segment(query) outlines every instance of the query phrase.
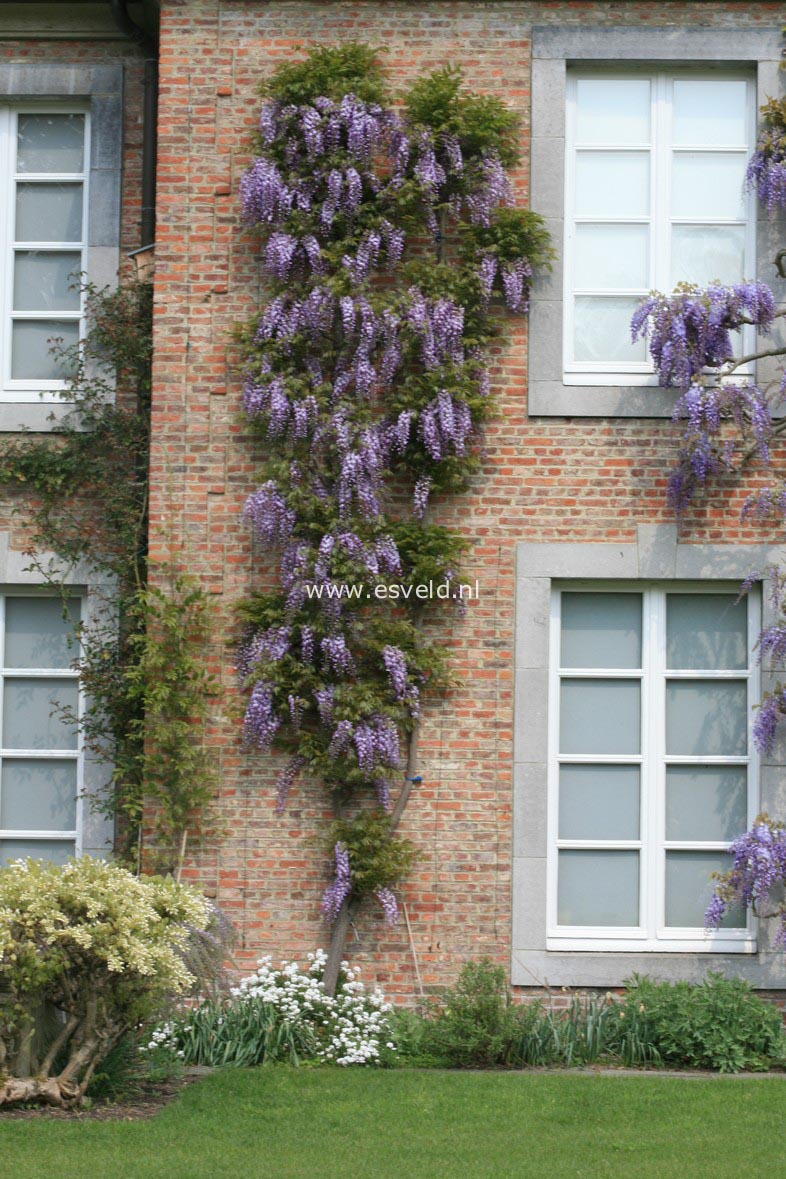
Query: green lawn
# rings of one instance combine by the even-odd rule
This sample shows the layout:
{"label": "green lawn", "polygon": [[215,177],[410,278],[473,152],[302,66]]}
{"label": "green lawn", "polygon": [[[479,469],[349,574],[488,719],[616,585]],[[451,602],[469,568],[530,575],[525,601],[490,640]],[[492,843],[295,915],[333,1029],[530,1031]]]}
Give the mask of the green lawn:
{"label": "green lawn", "polygon": [[0,1119],[0,1174],[18,1179],[268,1179],[426,1179],[490,1177],[618,1177],[691,1179],[775,1175],[786,1102],[786,1079],[699,1079],[523,1073],[465,1073],[432,1071],[276,1070],[226,1071],[196,1083],[152,1120],[132,1122],[76,1122]]}

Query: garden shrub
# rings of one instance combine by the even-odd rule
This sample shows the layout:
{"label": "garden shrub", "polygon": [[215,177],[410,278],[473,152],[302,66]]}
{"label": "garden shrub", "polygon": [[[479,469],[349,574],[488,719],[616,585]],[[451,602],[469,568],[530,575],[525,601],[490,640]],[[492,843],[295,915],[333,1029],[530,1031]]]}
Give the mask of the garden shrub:
{"label": "garden shrub", "polygon": [[728,1072],[786,1066],[786,1037],[778,1010],[754,994],[747,982],[712,973],[700,984],[658,982],[637,976],[628,981],[624,995],[574,995],[566,1009],[557,1009],[539,1000],[513,1005],[503,970],[486,958],[463,966],[456,985],[443,994],[439,1003],[419,1017],[411,1013],[396,1017],[400,1057],[413,1065],[465,1067],[583,1066],[600,1063],[630,1067],[653,1066],[707,1069]]}
{"label": "garden shrub", "polygon": [[421,1049],[444,1063],[454,1067],[492,1067],[508,1063],[519,1032],[520,1014],[512,1005],[503,968],[495,965],[487,957],[475,962],[468,962],[461,970],[456,985],[443,994],[441,1005],[436,1015],[427,1022]]}
{"label": "garden shrub", "polygon": [[679,983],[658,983],[645,977],[635,976],[628,984],[621,1013],[638,1023],[642,1037],[654,1044],[663,1063],[675,1067],[710,1069],[725,1072],[765,1069],[786,1064],[786,1041],[780,1012],[773,1006],[755,995],[747,981],[711,973],[699,984]]}
{"label": "garden shrub", "polygon": [[190,992],[198,980],[187,962],[197,960],[191,949],[195,940],[203,943],[199,957],[203,969],[216,969],[224,952],[214,908],[196,891],[165,878],[138,878],[116,864],[85,857],[60,866],[30,860],[18,861],[0,870],[0,1105],[33,1101],[66,1106],[80,1102],[96,1069],[128,1033],[166,1008],[172,997]]}
{"label": "garden shrub", "polygon": [[225,999],[210,999],[155,1028],[143,1052],[151,1059],[167,1057],[191,1064],[214,1066],[251,1067],[284,1060],[296,1065],[305,1060],[342,1065],[390,1064],[395,1047],[390,1019],[391,1008],[378,988],[368,993],[354,970],[343,964],[335,996],[327,995],[322,981],[327,955],[321,950],[309,955],[310,967],[303,973],[295,962],[284,962],[279,970],[272,969],[270,958],[261,958],[257,971],[241,981]]}

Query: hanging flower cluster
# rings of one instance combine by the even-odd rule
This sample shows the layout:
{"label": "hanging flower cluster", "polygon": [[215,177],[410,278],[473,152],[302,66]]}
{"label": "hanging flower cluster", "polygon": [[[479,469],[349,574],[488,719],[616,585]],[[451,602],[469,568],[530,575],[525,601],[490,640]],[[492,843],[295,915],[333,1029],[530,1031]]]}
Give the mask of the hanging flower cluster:
{"label": "hanging flower cluster", "polygon": [[668,497],[678,516],[687,508],[698,486],[706,483],[709,477],[733,470],[739,447],[726,425],[731,422],[743,444],[751,446],[763,462],[768,463],[772,418],[767,396],[751,381],[731,377],[737,367],[731,334],[750,324],[763,334],[770,329],[777,310],[771,289],[763,282],[749,281],[727,286],[712,282],[705,289],[682,283],[670,297],[655,293],[639,304],[631,323],[632,339],[646,337],[661,385],[682,389],[674,410],[674,420],[686,422],[678,463],[669,479]]}
{"label": "hanging flower cluster", "polygon": [[772,99],[760,109],[762,124],[755,151],[748,164],[746,172],[746,188],[755,190],[760,201],[769,210],[786,207],[786,101]]}
{"label": "hanging flower cluster", "polygon": [[[317,51],[303,64],[283,66],[268,85],[259,124],[258,154],[241,181],[242,218],[259,232],[270,297],[249,332],[243,406],[267,454],[259,487],[249,496],[243,513],[260,545],[278,552],[279,590],[255,596],[244,607],[246,631],[238,657],[238,672],[248,697],[242,735],[250,748],[278,748],[291,755],[277,782],[280,808],[303,769],[319,775],[340,803],[376,800],[379,848],[398,851],[372,887],[365,878],[370,846],[353,840],[351,830],[331,843],[334,877],[321,902],[326,920],[333,921],[349,897],[375,893],[389,922],[397,915],[393,889],[407,858],[387,821],[391,776],[401,771],[401,745],[419,713],[423,688],[445,682],[444,655],[417,623],[429,604],[403,593],[395,612],[374,590],[394,581],[405,590],[426,579],[440,584],[451,577],[463,544],[460,537],[423,520],[431,495],[461,488],[475,468],[482,424],[491,410],[484,350],[493,333],[489,303],[496,294],[514,311],[526,311],[531,274],[551,257],[547,234],[536,214],[508,207],[512,117],[498,101],[466,93],[455,70],[440,71],[416,84],[398,114],[385,100],[381,76],[371,51],[357,45]],[[360,806],[360,831],[369,818]]]}
{"label": "hanging flower cluster", "polygon": [[786,948],[786,906],[782,899],[782,892],[786,879],[786,831],[783,825],[763,814],[758,816],[750,830],[734,840],[729,849],[734,859],[731,869],[720,876],[705,916],[706,928],[717,928],[731,904],[753,909],[758,916],[779,918],[775,934],[774,945]]}

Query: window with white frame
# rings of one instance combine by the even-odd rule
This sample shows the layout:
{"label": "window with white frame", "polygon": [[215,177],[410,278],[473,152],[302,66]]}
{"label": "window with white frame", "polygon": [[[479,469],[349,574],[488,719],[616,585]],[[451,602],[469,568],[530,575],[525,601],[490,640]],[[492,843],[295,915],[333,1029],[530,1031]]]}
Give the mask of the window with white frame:
{"label": "window with white frame", "polygon": [[631,343],[630,320],[637,303],[651,290],[671,291],[679,281],[704,284],[714,279],[729,283],[755,277],[755,254],[753,196],[744,192],[744,173],[755,135],[755,80],[743,74],[648,71],[645,66],[634,73],[574,72],[568,76],[566,133],[565,298],[563,363],[565,384],[657,384],[643,340]]}
{"label": "window with white frame", "polygon": [[752,595],[738,602],[736,588],[671,585],[667,587],[571,586],[553,590],[549,790],[549,949],[754,951],[753,931],[742,910],[731,910],[716,934],[704,935],[704,915],[711,893],[711,873],[729,867],[728,843],[748,826],[757,809],[757,764],[750,744],[750,715],[759,691],[752,643],[758,632],[758,600]]}
{"label": "window with white frame", "polygon": [[80,821],[78,801],[82,786],[83,766],[75,719],[80,715],[80,694],[78,674],[74,667],[74,629],[80,618],[81,600],[75,597],[64,603],[58,598],[11,591],[0,597],[0,848],[0,865],[27,855],[63,863],[80,845]]}
{"label": "window with white frame", "polygon": [[88,112],[60,104],[55,110],[34,105],[0,107],[0,147],[4,161],[0,198],[0,221],[3,237],[0,288],[3,306],[2,387],[5,396],[16,402],[54,399],[68,377],[66,360],[57,352],[79,341],[82,303],[78,279],[86,267],[88,146]]}

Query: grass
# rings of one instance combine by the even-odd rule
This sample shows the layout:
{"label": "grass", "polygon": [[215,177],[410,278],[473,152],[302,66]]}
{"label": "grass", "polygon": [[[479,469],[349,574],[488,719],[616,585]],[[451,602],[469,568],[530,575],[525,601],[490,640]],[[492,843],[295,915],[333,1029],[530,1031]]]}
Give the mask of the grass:
{"label": "grass", "polygon": [[518,1073],[472,1073],[398,1070],[390,1072],[290,1069],[282,1066],[252,1071],[226,1070],[195,1084],[151,1121],[123,1122],[0,1119],[0,1171],[20,1179],[96,1179],[236,1179],[346,1179],[346,1175],[377,1179],[563,1179],[633,1178],[738,1179],[772,1172],[775,1144],[786,1109],[786,1080],[763,1078],[678,1079],[653,1077]]}

